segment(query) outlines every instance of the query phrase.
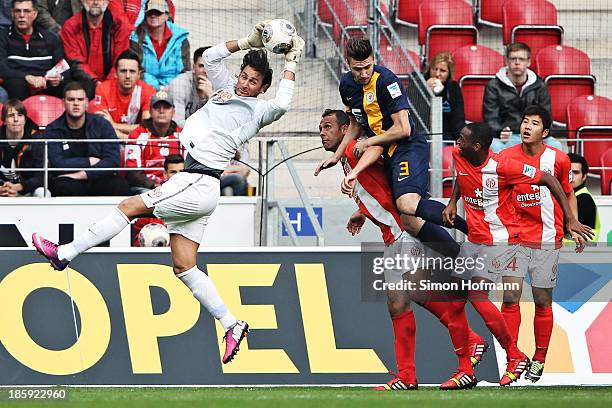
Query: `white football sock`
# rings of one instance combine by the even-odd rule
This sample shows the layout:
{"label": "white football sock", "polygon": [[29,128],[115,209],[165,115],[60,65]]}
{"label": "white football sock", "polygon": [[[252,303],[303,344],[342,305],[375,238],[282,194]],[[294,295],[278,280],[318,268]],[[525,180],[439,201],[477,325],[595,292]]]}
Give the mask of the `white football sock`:
{"label": "white football sock", "polygon": [[195,298],[217,319],[218,319],[226,331],[236,324],[237,320],[230,312],[219,295],[214,284],[210,278],[196,266],[186,271],[176,275],[192,292]]}
{"label": "white football sock", "polygon": [[128,217],[116,207],[107,217],[95,223],[89,227],[87,231],[79,236],[70,243],[65,245],[61,245],[58,250],[58,257],[62,260],[72,261],[78,255],[93,247],[111,239],[121,232],[124,228],[130,224]]}

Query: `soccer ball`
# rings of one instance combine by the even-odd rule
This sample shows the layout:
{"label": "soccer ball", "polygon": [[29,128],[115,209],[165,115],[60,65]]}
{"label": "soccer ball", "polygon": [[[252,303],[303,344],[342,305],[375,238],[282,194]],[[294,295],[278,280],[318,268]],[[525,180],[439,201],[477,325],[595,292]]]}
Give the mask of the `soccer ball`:
{"label": "soccer ball", "polygon": [[167,230],[166,226],[158,223],[149,223],[142,228],[138,236],[138,240],[141,247],[165,247],[169,246],[169,234]]}
{"label": "soccer ball", "polygon": [[287,20],[283,19],[275,19],[268,22],[264,27],[262,34],[262,41],[266,49],[275,54],[284,54],[290,50],[292,45],[291,44],[292,37],[296,34],[296,30],[293,24]]}

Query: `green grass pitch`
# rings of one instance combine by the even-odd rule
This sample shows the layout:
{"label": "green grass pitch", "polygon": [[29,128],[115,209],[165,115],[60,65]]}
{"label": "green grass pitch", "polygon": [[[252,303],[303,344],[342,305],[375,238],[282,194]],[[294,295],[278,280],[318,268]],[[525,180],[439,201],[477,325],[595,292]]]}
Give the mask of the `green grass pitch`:
{"label": "green grass pitch", "polygon": [[508,388],[484,387],[464,391],[444,392],[432,387],[422,387],[419,391],[399,392],[377,392],[363,388],[314,388],[69,388],[69,400],[64,402],[31,402],[25,401],[13,402],[1,401],[0,406],[8,406],[17,408],[28,407],[152,407],[204,407],[208,408],[271,407],[321,407],[325,408],[344,407],[431,407],[440,408],[444,406],[473,408],[484,407],[511,407],[515,408],[532,407],[547,408],[576,407],[612,407],[612,387],[512,387]]}

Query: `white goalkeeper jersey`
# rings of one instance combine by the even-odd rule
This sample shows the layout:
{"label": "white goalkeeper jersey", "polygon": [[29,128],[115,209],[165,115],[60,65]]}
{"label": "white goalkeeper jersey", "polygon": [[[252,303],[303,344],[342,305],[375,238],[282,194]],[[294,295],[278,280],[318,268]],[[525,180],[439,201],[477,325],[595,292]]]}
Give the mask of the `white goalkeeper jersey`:
{"label": "white goalkeeper jersey", "polygon": [[252,97],[243,97],[236,95],[235,90],[236,80],[224,64],[223,59],[231,55],[224,42],[205,51],[203,55],[204,63],[215,92],[206,104],[186,120],[185,125],[179,137],[181,142],[191,156],[202,165],[213,169],[224,170],[234,156],[239,147],[257,134],[261,128],[279,119],[289,108],[293,94],[294,81],[282,79],[274,99],[268,101]]}

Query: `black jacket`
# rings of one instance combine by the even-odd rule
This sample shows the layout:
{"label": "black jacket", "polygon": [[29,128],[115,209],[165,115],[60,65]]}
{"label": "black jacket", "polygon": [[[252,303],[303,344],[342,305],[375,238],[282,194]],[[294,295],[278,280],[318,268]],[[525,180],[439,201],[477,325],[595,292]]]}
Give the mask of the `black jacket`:
{"label": "black jacket", "polygon": [[[32,193],[36,188],[43,186],[44,175],[43,172],[30,172],[8,171],[5,169],[11,169],[14,163],[15,169],[26,168],[43,168],[44,154],[44,148],[42,143],[31,143],[19,142],[16,147],[12,147],[7,143],[0,143],[0,163],[4,168],[0,173],[0,180],[15,183],[21,183],[23,187],[22,194]],[[28,121],[25,128],[23,139],[38,139],[41,137],[36,133],[37,129],[35,125]],[[7,140],[6,131],[6,124],[0,127],[0,140]]]}
{"label": "black jacket", "polygon": [[483,111],[484,119],[491,128],[493,132],[494,137],[498,137],[502,129],[507,126],[511,129],[513,133],[519,133],[523,110],[531,105],[539,105],[550,111],[550,98],[545,83],[532,71],[528,69],[528,78],[519,95],[515,86],[511,83],[506,74],[508,67],[503,67],[489,83],[485,87],[483,102]]}
{"label": "black jacket", "polygon": [[[83,170],[87,172],[88,179],[95,179],[110,175],[114,175],[117,172],[109,171],[87,171],[87,169],[94,168],[114,168],[119,167],[120,161],[119,151],[120,147],[118,143],[100,142],[102,143],[88,143],[88,156],[84,157],[76,156],[71,147],[71,143],[61,142],[49,143],[49,163],[51,167],[75,168],[76,171]],[[86,112],[85,131],[87,139],[117,139],[115,131],[111,124],[103,117],[87,113]],[[48,139],[69,139],[70,137],[66,120],[66,114],[64,114],[50,124],[44,133],[44,137]],[[101,160],[94,166],[90,165],[89,157],[96,157]],[[70,173],[73,171],[58,171],[53,173],[56,175]]]}
{"label": "black jacket", "polygon": [[[58,35],[48,30],[40,29],[36,24],[28,45],[25,41],[17,32],[12,24],[8,29],[0,31],[0,77],[9,80],[14,78],[19,79],[24,79],[26,75],[44,76],[48,70],[55,66],[57,62],[64,58],[62,44]],[[70,76],[70,69],[62,74],[66,81]]]}

